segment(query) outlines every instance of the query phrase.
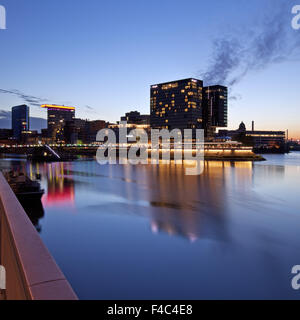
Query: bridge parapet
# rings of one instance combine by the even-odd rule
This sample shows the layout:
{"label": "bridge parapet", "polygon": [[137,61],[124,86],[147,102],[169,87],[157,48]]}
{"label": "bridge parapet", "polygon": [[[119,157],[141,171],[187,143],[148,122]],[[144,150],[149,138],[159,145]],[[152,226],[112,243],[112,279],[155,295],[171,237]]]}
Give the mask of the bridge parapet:
{"label": "bridge parapet", "polygon": [[4,265],[6,272],[6,299],[11,300],[77,300],[77,297],[70,285],[45,246],[36,230],[19,202],[0,171],[0,265]]}

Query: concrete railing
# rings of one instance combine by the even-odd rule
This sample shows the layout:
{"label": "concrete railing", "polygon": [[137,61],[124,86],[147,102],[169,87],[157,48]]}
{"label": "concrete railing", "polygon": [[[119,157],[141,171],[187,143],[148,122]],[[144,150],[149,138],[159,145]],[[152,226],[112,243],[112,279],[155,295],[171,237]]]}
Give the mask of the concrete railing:
{"label": "concrete railing", "polygon": [[43,243],[39,235],[10,187],[0,171],[0,265],[4,266],[6,271],[6,300],[77,300],[77,297],[73,290],[51,255]]}

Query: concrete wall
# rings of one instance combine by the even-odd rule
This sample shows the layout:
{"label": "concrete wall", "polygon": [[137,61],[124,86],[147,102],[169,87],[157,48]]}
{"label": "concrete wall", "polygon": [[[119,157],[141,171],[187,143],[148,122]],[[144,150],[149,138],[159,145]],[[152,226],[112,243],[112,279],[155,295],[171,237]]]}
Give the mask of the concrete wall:
{"label": "concrete wall", "polygon": [[11,300],[76,300],[77,297],[70,285],[45,246],[36,230],[0,171],[0,265],[4,266],[6,270],[6,299]]}

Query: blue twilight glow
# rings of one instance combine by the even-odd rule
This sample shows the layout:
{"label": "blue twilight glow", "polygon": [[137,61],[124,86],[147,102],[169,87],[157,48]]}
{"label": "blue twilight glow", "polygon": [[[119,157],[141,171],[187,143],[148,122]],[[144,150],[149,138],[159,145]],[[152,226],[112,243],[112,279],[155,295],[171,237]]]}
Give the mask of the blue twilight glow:
{"label": "blue twilight glow", "polygon": [[[288,42],[294,41],[296,49],[300,47],[300,30],[295,30],[291,27],[292,11],[295,1],[289,0],[214,0],[210,1],[192,0],[188,2],[176,0],[154,0],[150,1],[132,0],[103,1],[99,0],[51,0],[36,1],[0,0],[0,4],[6,8],[6,30],[0,30],[0,90],[0,105],[0,110],[8,111],[13,106],[31,100],[31,116],[46,118],[46,112],[34,105],[43,104],[76,105],[77,117],[116,121],[129,110],[138,110],[145,114],[150,112],[149,91],[151,84],[190,77],[201,78],[199,74],[210,66],[216,39],[224,38],[228,39],[238,37],[246,47],[251,47],[251,34],[257,32],[263,40],[265,52],[252,71],[244,73],[244,69],[234,71],[238,74],[242,72],[241,80],[229,91],[232,98],[229,102],[229,128],[236,128],[242,120],[250,127],[251,120],[256,120],[256,129],[290,130],[290,136],[300,139],[299,118],[299,51],[295,50],[288,56],[278,56],[268,60],[268,53],[272,48],[271,36],[263,34],[264,29],[273,30],[281,17],[289,33]],[[239,65],[236,56],[230,62]],[[256,52],[255,59],[260,56]],[[224,68],[229,67],[224,62]]]}

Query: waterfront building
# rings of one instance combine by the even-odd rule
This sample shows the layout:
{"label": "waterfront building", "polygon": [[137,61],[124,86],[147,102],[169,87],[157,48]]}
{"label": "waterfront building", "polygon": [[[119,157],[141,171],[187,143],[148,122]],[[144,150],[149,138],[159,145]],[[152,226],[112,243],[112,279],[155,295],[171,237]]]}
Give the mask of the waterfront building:
{"label": "waterfront building", "polygon": [[65,128],[65,133],[66,143],[73,144],[91,144],[96,142],[96,137],[98,132],[103,129],[107,127],[106,121],[102,120],[96,120],[92,121],[80,119],[77,118],[72,121],[67,121]]}
{"label": "waterfront building", "polygon": [[228,108],[228,98],[227,87],[218,85],[207,87],[203,87],[203,81],[192,78],[186,79],[159,84],[152,85],[150,102],[151,108],[151,114],[150,118],[151,128],[160,129],[167,129],[171,130],[177,128],[182,130],[187,129],[204,129],[206,138],[213,138],[215,132],[217,127],[227,127],[228,120],[227,116]]}
{"label": "waterfront building", "polygon": [[29,131],[29,107],[26,105],[20,105],[12,108],[12,122],[13,138],[20,140],[22,135],[23,130],[24,131]]}
{"label": "waterfront building", "polygon": [[153,129],[167,129],[171,130],[177,128],[182,130],[187,129],[203,129],[203,82],[200,80],[190,78],[187,79],[152,85],[151,88],[151,96],[150,100],[151,110],[150,122]]}
{"label": "waterfront building", "polygon": [[30,145],[34,144],[38,144],[41,139],[39,138],[41,137],[38,133],[38,131],[34,130],[35,131],[29,130],[31,131],[23,131],[22,133],[20,142],[24,144],[30,144]]}
{"label": "waterfront building", "polygon": [[65,135],[64,133],[65,129],[65,125],[67,121],[73,121],[75,118],[75,109],[74,107],[70,107],[53,105],[42,105],[42,108],[44,108],[48,109],[48,136],[50,139],[52,143],[65,143]]}
{"label": "waterfront building", "polygon": [[239,140],[245,142],[250,145],[251,145],[256,149],[266,149],[279,148],[284,147],[286,140],[286,135],[284,131],[268,131],[258,130],[260,131],[254,129],[254,123],[252,123],[252,130],[247,130],[243,121],[237,130],[220,130],[217,136],[220,139],[227,140],[231,139],[232,140]]}
{"label": "waterfront building", "polygon": [[213,138],[217,127],[228,127],[228,89],[224,86],[216,85],[214,86],[203,87],[204,123],[205,133],[206,137],[210,137]]}
{"label": "waterfront building", "polygon": [[85,130],[85,143],[87,144],[94,143],[96,142],[96,138],[99,131],[107,127],[107,125],[106,121],[102,120],[96,120],[94,121],[86,121]]}
{"label": "waterfront building", "polygon": [[77,144],[78,140],[78,133],[74,120],[70,120],[72,121],[66,121],[64,129],[64,139],[66,144]]}
{"label": "waterfront building", "polygon": [[9,129],[0,129],[0,140],[6,140],[10,139],[13,135],[13,130]]}
{"label": "waterfront building", "polygon": [[131,111],[133,112],[126,113],[124,117],[121,117],[121,122],[127,122],[127,124],[134,125],[150,125],[150,115],[141,115],[140,112],[136,111]]}

